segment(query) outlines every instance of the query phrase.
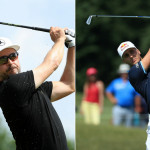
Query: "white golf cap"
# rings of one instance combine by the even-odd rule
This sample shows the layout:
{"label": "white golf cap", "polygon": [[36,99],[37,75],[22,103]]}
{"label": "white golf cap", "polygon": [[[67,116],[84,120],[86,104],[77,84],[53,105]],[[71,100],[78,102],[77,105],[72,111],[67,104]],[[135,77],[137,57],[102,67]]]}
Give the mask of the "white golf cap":
{"label": "white golf cap", "polygon": [[130,69],[130,66],[127,64],[122,64],[119,66],[118,73],[128,73]]}
{"label": "white golf cap", "polygon": [[16,50],[17,52],[20,48],[21,47],[17,45],[12,43],[8,38],[0,37],[0,51],[1,51],[7,48],[12,48]]}
{"label": "white golf cap", "polygon": [[123,55],[123,54],[127,49],[132,48],[136,48],[137,49],[133,43],[129,41],[125,41],[127,42],[122,42],[119,46],[117,50],[121,58]]}

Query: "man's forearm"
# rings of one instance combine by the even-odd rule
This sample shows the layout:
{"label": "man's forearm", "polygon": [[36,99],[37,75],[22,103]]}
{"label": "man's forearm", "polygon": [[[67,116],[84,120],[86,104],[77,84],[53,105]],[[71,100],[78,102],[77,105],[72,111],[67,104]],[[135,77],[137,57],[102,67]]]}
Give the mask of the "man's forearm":
{"label": "man's forearm", "polygon": [[44,60],[41,65],[40,64],[37,68],[36,67],[33,71],[35,83],[35,87],[37,88],[50,76],[59,65],[63,57],[64,51],[64,40],[58,40],[54,45],[50,51],[49,51],[44,59]]}
{"label": "man's forearm", "polygon": [[108,92],[106,92],[106,95],[110,101],[114,104],[118,103],[117,102],[116,98],[113,96],[114,95]]}
{"label": "man's forearm", "polygon": [[146,72],[150,66],[150,48],[149,50],[142,60],[142,64]]}
{"label": "man's forearm", "polygon": [[69,85],[72,90],[75,90],[75,47],[72,47],[68,49],[67,62],[65,68],[65,69],[62,76],[60,80],[61,81]]}
{"label": "man's forearm", "polygon": [[[62,60],[64,53],[64,40],[61,39],[57,41],[53,46],[51,50],[47,53],[46,57],[45,57],[43,62],[44,64],[49,66],[50,65],[53,67],[56,66],[55,70],[57,67],[58,67]],[[56,65],[53,66],[51,65],[51,63]]]}
{"label": "man's forearm", "polygon": [[137,95],[135,97],[135,111],[140,113],[141,111],[141,96]]}

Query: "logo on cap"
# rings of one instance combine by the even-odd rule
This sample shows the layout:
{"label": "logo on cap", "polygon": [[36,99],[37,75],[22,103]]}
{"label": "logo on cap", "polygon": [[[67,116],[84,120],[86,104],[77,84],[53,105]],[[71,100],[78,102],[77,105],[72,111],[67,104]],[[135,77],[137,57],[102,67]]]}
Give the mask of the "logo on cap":
{"label": "logo on cap", "polygon": [[0,46],[1,46],[5,45],[5,41],[1,39],[0,40]]}
{"label": "logo on cap", "polygon": [[127,43],[123,43],[120,48],[121,48],[121,52],[122,51],[127,47],[128,47],[128,44]]}

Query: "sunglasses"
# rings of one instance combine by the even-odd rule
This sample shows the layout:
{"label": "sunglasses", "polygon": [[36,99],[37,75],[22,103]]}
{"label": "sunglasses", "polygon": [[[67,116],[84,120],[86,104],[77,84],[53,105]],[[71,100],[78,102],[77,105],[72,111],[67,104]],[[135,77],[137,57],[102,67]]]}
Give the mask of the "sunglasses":
{"label": "sunglasses", "polygon": [[8,63],[8,59],[12,60],[13,62],[16,58],[17,60],[17,58],[19,54],[16,52],[14,53],[12,53],[8,56],[4,56],[0,57],[0,65],[7,64]]}

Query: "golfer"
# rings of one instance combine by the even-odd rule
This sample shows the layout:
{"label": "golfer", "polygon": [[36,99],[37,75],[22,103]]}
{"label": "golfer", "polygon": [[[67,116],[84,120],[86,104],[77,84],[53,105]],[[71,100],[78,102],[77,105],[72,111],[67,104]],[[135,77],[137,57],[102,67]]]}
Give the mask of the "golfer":
{"label": "golfer", "polygon": [[119,45],[118,49],[117,49],[120,56],[123,60],[126,63],[132,66],[132,67],[129,72],[129,80],[130,82],[137,92],[141,94],[145,99],[148,106],[149,120],[147,131],[147,136],[146,147],[147,149],[145,150],[150,150],[150,68],[149,70],[150,64],[150,49],[147,53],[144,57],[144,58],[141,57],[141,53],[135,46],[132,42],[128,41],[126,42],[124,42]]}
{"label": "golfer", "polygon": [[[20,47],[12,43],[9,39],[5,38],[0,38],[0,107],[2,108],[4,115],[16,142],[16,149],[19,150],[68,150],[66,138],[63,127],[59,118],[56,112],[51,103],[64,97],[74,92],[75,90],[75,39],[71,35],[74,31],[70,30],[66,28],[64,29],[57,27],[51,27],[50,32],[51,39],[54,43],[53,47],[49,50],[42,63],[34,69],[29,71],[20,73],[20,65],[18,57],[18,51]],[[66,66],[63,74],[60,81],[56,81],[52,82],[50,81],[44,82],[58,67],[63,57],[64,51],[64,43],[67,43],[68,47],[68,53]],[[69,31],[69,35],[65,35],[65,30]]]}

